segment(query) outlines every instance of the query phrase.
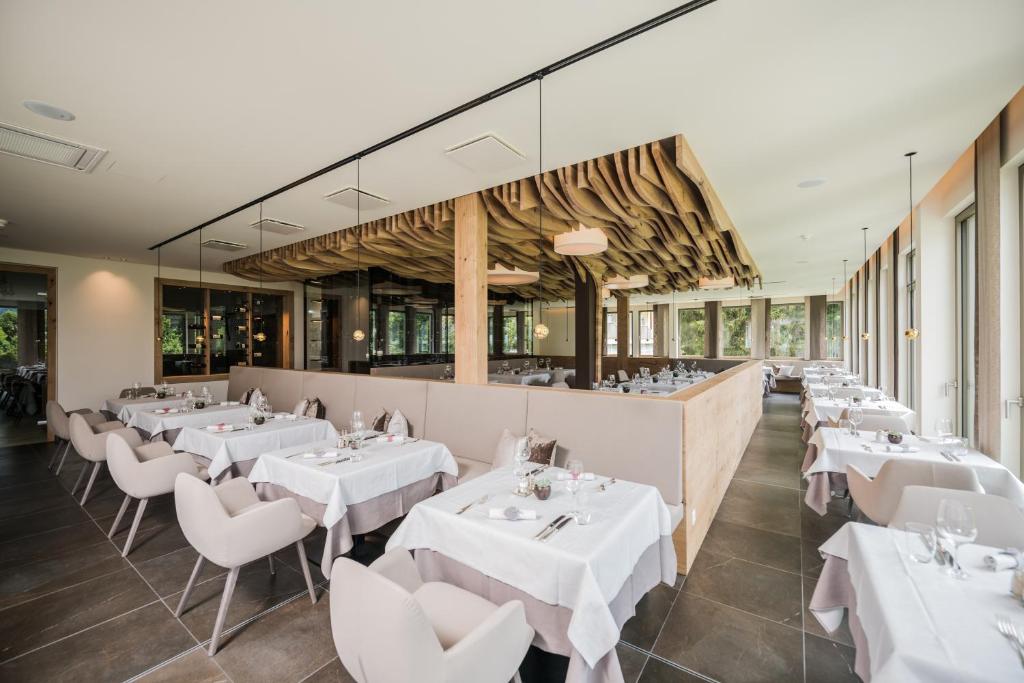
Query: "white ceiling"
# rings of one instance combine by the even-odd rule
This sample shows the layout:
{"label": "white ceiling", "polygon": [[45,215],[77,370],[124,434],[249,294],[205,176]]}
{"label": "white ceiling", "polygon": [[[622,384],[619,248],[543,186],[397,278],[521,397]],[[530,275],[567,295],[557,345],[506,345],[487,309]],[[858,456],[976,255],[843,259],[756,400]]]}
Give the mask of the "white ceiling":
{"label": "white ceiling", "polygon": [[[0,154],[0,217],[11,221],[0,233],[0,246],[156,262],[148,246],[677,5],[666,1],[567,0],[496,3],[450,0],[429,3],[237,0],[217,2],[131,3],[112,1],[5,0],[0,6],[0,121],[110,150],[94,173],[84,174]],[[850,4],[812,0],[719,0],[713,4],[545,79],[544,167],[553,168],[680,132],[687,136],[768,283],[764,295],[823,293],[842,272],[842,258],[861,263],[861,227],[868,224],[872,250],[906,213],[905,151],[916,148],[915,193],[922,197],[1022,84],[1024,3],[1016,0],[864,0]],[[537,169],[537,86],[531,85],[367,158],[362,163],[362,187],[392,200],[386,208],[362,214],[365,221],[529,175]],[[305,225],[308,237],[355,224],[355,212],[321,200],[322,195],[356,182],[351,165],[266,203],[263,216]],[[527,155],[525,162],[499,172],[474,173],[444,157],[444,149],[487,132],[495,133]],[[245,242],[250,249],[232,254],[204,250],[204,267],[257,250],[256,208],[205,230],[203,236]],[[198,235],[164,249],[164,263],[196,267]],[[25,99],[41,100],[75,112],[73,123],[43,119],[20,106]],[[795,184],[815,176],[829,179],[823,187],[801,190]],[[264,235],[265,249],[300,239]]]}

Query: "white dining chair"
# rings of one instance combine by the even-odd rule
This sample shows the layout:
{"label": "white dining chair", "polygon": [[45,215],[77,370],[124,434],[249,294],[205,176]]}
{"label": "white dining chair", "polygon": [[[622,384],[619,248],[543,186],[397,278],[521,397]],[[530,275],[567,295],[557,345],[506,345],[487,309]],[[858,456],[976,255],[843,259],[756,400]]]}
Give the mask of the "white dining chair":
{"label": "white dining chair", "polygon": [[133,448],[142,445],[142,439],[136,430],[132,428],[122,427],[96,433],[83,416],[78,414],[72,414],[69,418],[69,429],[70,439],[74,448],[86,461],[85,465],[71,492],[73,497],[92,463],[93,469],[79,505],[84,506],[106,459],[106,453],[107,441],[110,436],[116,434],[122,436]]}
{"label": "white dining chair", "polygon": [[516,599],[499,606],[462,588],[441,582],[423,582],[408,550],[396,547],[367,567],[343,557],[335,559],[331,572],[330,595],[332,634],[340,660],[351,676],[359,683],[506,683],[510,680],[519,681],[518,669],[534,637],[534,629],[527,625],[524,604]]}
{"label": "white dining chair", "polygon": [[870,478],[854,465],[847,465],[846,471],[849,492],[856,506],[872,521],[881,525],[888,524],[899,502],[904,488],[913,485],[979,492],[985,492],[974,470],[967,465],[951,463],[937,463],[921,460],[902,460],[892,459],[883,463],[874,479]]}
{"label": "white dining chair", "polygon": [[107,438],[107,455],[106,460],[112,478],[125,497],[108,533],[108,538],[113,538],[132,499],[138,500],[138,506],[121,557],[126,557],[130,550],[148,502],[151,497],[172,493],[178,473],[186,473],[205,481],[209,478],[206,468],[197,465],[191,453],[174,451],[168,442],[160,441],[133,447],[121,434],[113,433]]}
{"label": "white dining chair", "polygon": [[124,426],[119,421],[114,426],[103,414],[94,412],[89,408],[67,411],[55,400],[47,400],[45,408],[47,425],[55,436],[55,447],[48,468],[52,470],[63,447],[63,453],[60,457],[55,473],[59,475],[71,447],[69,417],[72,412],[81,415],[94,431],[106,431]]}
{"label": "white dining chair", "polygon": [[198,559],[175,612],[175,617],[181,617],[205,560],[229,570],[226,580],[208,651],[211,656],[216,653],[232,595],[242,566],[263,557],[270,557],[270,568],[273,573],[273,553],[294,543],[311,600],[315,605],[317,598],[311,578],[302,540],[317,525],[314,520],[301,512],[296,499],[288,497],[270,502],[260,501],[249,481],[241,477],[231,479],[217,486],[210,486],[191,474],[179,473],[174,481],[175,506],[179,524],[186,538],[199,555]]}
{"label": "white dining chair", "polygon": [[629,382],[630,378],[626,371],[620,368],[617,373],[620,382]]}
{"label": "white dining chair", "polygon": [[1024,514],[1010,499],[991,494],[923,486],[906,486],[888,526],[892,528],[903,528],[907,522],[916,522],[935,526],[940,502],[945,499],[956,500],[972,508],[978,532],[974,543],[996,547],[1024,549]]}

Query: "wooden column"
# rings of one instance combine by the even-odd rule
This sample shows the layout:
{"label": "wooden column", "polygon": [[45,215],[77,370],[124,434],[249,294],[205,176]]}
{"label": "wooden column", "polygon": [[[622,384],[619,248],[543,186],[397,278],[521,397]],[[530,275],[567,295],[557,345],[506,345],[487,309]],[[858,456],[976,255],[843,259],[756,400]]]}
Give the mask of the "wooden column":
{"label": "wooden column", "polygon": [[762,340],[764,351],[764,358],[768,359],[771,358],[771,300],[768,296],[763,299],[764,313],[763,326],[759,332],[762,336]]}
{"label": "wooden column", "polygon": [[528,338],[532,333],[532,330],[527,329],[526,324],[526,311],[516,311],[517,325],[517,353],[521,355],[526,353],[526,342]]}
{"label": "wooden column", "polygon": [[813,360],[825,359],[827,354],[826,341],[827,343],[826,319],[827,295],[822,295],[805,297],[809,315],[808,340],[808,359]]}
{"label": "wooden column", "polygon": [[672,351],[670,348],[670,333],[669,320],[670,304],[654,304],[654,356],[659,357],[668,357],[672,355]]}
{"label": "wooden column", "polygon": [[715,301],[706,301],[705,306],[705,358],[719,358],[719,321],[721,306],[721,302]]}
{"label": "wooden column", "polygon": [[976,432],[978,449],[998,460],[1001,452],[1001,411],[1000,269],[1000,204],[999,200],[1001,155],[1000,146],[1000,120],[998,116],[975,141],[975,183],[977,234],[977,285],[976,356],[977,371],[976,384]]}
{"label": "wooden column", "polygon": [[414,353],[416,349],[416,332],[415,323],[416,307],[407,305],[405,308],[405,331],[404,354],[409,355]]}
{"label": "wooden column", "polygon": [[486,281],[487,259],[487,212],[481,196],[476,193],[455,198],[455,366],[456,382],[466,384],[487,384],[487,286]]}
{"label": "wooden column", "polygon": [[591,389],[593,383],[596,379],[596,359],[598,332],[596,324],[596,318],[598,307],[598,283],[587,273],[582,277],[574,269],[575,293],[575,389]]}
{"label": "wooden column", "polygon": [[617,335],[617,351],[618,369],[629,371],[628,370],[629,346],[630,342],[629,311],[629,299],[628,295],[616,291]]}

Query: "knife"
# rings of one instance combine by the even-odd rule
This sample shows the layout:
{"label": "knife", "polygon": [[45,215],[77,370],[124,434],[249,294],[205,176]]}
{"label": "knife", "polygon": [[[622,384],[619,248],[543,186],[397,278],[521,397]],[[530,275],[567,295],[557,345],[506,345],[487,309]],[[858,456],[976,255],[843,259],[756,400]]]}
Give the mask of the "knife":
{"label": "knife", "polygon": [[350,456],[348,457],[341,458],[334,460],[328,461],[321,463],[317,464],[318,467],[322,467],[352,460]]}
{"label": "knife", "polygon": [[565,526],[573,519],[571,516],[567,516],[549,531],[541,538],[537,539],[543,542],[547,541],[549,538],[559,531]]}
{"label": "knife", "polygon": [[535,539],[539,539],[542,535],[546,533],[567,516],[563,514],[558,516],[550,523],[537,533],[534,537]]}

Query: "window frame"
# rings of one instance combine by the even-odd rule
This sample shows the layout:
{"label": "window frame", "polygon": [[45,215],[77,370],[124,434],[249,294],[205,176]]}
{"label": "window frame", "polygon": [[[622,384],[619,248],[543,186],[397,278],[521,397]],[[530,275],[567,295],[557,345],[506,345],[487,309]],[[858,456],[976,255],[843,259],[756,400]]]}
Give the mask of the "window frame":
{"label": "window frame", "polygon": [[[807,354],[807,345],[808,345],[806,320],[807,308],[805,302],[778,303],[772,302],[766,312],[769,322],[769,327],[767,356],[771,359],[786,360],[803,360]],[[803,336],[802,346],[798,351],[798,355],[788,355],[786,356],[773,354],[774,343],[773,345],[774,327],[772,324],[773,319],[770,311],[777,307],[798,307],[802,310],[801,319],[803,327]]]}

